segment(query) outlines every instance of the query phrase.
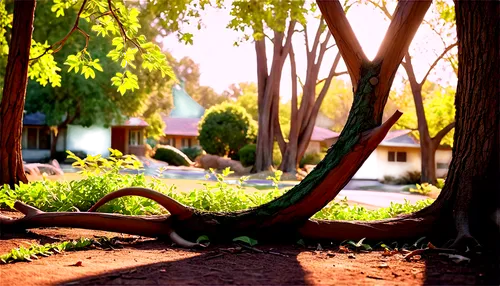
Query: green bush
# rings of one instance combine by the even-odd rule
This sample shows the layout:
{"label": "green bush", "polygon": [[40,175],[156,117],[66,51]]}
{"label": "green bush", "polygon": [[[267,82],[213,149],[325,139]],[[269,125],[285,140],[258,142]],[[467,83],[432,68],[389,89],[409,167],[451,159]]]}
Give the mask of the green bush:
{"label": "green bush", "polygon": [[421,184],[416,184],[416,189],[414,188],[409,188],[409,192],[414,193],[422,194],[423,195],[428,195],[433,192],[435,193],[439,193],[441,190],[442,189],[438,187],[428,183],[423,183]]}
{"label": "green bush", "polygon": [[324,158],[326,154],[324,153],[308,153],[300,160],[299,167],[302,168],[306,165],[316,165]]}
{"label": "green bush", "polygon": [[214,106],[207,110],[204,116],[199,123],[199,134],[198,138],[202,147],[207,153],[220,156],[228,156],[233,158],[242,147],[255,141],[256,136],[257,126],[255,122],[243,107],[229,103],[224,103]]}
{"label": "green bush", "polygon": [[153,157],[154,159],[166,162],[170,165],[177,166],[189,166],[193,163],[192,162],[186,155],[176,148],[171,146],[160,146],[156,151],[154,156]]}
{"label": "green bush", "polygon": [[192,161],[194,161],[197,157],[203,153],[203,151],[201,148],[197,147],[185,147],[180,150]]}
{"label": "green bush", "polygon": [[402,185],[411,185],[420,184],[421,182],[421,173],[417,171],[410,171],[399,177],[389,176],[384,176],[383,183],[387,184]]}
{"label": "green bush", "polygon": [[[68,157],[68,153],[67,152],[59,151],[55,153],[55,159],[60,163],[73,163],[75,160]],[[81,151],[72,151],[72,153],[81,159],[85,158],[87,155],[85,152]]]}
{"label": "green bush", "polygon": [[249,144],[241,148],[238,152],[239,158],[242,165],[246,167],[248,166],[252,166],[255,164],[256,154],[256,145],[254,144]]}

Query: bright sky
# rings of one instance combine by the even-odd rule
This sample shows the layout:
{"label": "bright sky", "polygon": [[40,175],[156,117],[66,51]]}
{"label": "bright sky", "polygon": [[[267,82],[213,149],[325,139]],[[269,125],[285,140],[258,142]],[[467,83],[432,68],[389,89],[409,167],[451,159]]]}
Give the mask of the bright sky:
{"label": "bright sky", "polygon": [[[165,38],[163,42],[164,48],[172,53],[174,57],[179,59],[185,56],[192,58],[195,62],[200,64],[201,76],[200,81],[201,85],[211,86],[218,92],[223,92],[231,83],[248,82],[256,82],[256,57],[253,43],[246,42],[237,47],[233,46],[234,41],[240,37],[241,33],[225,28],[231,19],[229,8],[224,10],[207,10],[202,17],[205,28],[199,31],[194,28],[186,31],[194,33],[194,45],[186,45],[179,43],[174,35]],[[369,5],[358,4],[352,7],[348,12],[347,17],[360,43],[368,58],[374,58],[389,25],[382,13]],[[410,47],[417,79],[421,79],[437,56],[443,51],[444,45],[441,39],[427,25],[421,25]],[[303,80],[306,66],[304,34],[295,33],[293,40],[298,74]],[[449,65],[443,64],[435,68],[436,73],[429,76],[428,80],[437,80],[442,79],[443,85],[456,84],[455,76]],[[290,98],[291,85],[290,74],[290,67],[288,59],[284,67],[281,86],[282,101]],[[325,56],[319,78],[326,77],[337,52],[336,48],[329,49]],[[402,76],[407,76],[401,67],[392,86],[397,89],[402,88]],[[310,35],[314,35],[319,21],[313,18],[308,20],[308,29]],[[432,18],[435,11],[434,6],[427,12],[426,19]],[[269,62],[271,59],[272,45],[269,41],[267,45]],[[342,71],[347,70],[342,60],[336,71]],[[389,7],[392,13],[395,8],[395,2]],[[349,76],[340,77],[344,80],[349,81]],[[333,44],[333,38],[329,41]]]}

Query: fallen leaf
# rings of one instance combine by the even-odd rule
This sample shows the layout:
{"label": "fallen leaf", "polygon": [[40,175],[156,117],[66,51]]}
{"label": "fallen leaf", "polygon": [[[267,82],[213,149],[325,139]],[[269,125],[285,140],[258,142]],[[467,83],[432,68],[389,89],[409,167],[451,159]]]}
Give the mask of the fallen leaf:
{"label": "fallen leaf", "polygon": [[353,254],[349,254],[348,257],[350,259],[354,259],[357,257]]}
{"label": "fallen leaf", "polygon": [[343,246],[339,246],[339,252],[342,253],[347,253],[351,252],[347,247]]}
{"label": "fallen leaf", "polygon": [[79,267],[83,266],[82,261],[77,261],[76,263],[71,265],[71,266],[75,266]]}
{"label": "fallen leaf", "polygon": [[377,267],[380,268],[387,268],[390,266],[386,263],[382,263]]}

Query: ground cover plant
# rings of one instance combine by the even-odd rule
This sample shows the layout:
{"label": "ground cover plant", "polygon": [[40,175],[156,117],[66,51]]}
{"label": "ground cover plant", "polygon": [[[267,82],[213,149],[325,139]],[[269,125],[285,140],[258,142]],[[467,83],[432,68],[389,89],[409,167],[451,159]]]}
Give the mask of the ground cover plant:
{"label": "ground cover plant", "polygon": [[[101,198],[110,193],[125,187],[140,187],[149,188],[162,193],[176,200],[185,205],[204,211],[225,212],[243,210],[264,204],[286,193],[288,189],[278,189],[281,172],[277,171],[274,176],[268,178],[274,185],[274,189],[250,192],[241,187],[247,178],[242,176],[236,185],[228,185],[225,178],[233,172],[226,168],[221,174],[211,170],[216,182],[207,181],[198,188],[187,192],[179,192],[175,185],[166,184],[160,180],[161,174],[161,169],[155,178],[151,179],[142,173],[134,174],[119,172],[123,170],[140,170],[142,164],[135,157],[123,154],[116,150],[111,150],[111,157],[107,159],[100,156],[91,156],[81,159],[70,152],[68,156],[75,160],[74,167],[79,169],[84,179],[69,181],[51,181],[47,179],[26,184],[21,184],[12,189],[6,184],[0,191],[0,206],[12,208],[16,199],[46,212],[79,211],[86,211]],[[315,215],[314,218],[333,220],[375,220],[394,217],[398,215],[411,213],[421,209],[431,204],[433,200],[424,200],[412,205],[409,201],[403,204],[393,203],[388,207],[375,210],[369,210],[361,206],[350,206],[346,198],[337,202],[333,201]],[[140,197],[131,196],[117,199],[109,202],[100,208],[100,212],[115,213],[127,215],[149,215],[164,214],[168,212],[154,201]]]}

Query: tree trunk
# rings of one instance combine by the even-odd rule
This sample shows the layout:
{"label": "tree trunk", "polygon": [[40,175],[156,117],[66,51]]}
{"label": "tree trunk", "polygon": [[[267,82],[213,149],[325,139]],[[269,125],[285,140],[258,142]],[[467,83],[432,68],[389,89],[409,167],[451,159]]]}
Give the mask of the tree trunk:
{"label": "tree trunk", "polygon": [[259,40],[255,42],[257,59],[258,91],[258,110],[259,114],[258,125],[258,134],[257,138],[255,171],[259,172],[272,169],[273,149],[275,136],[275,121],[278,120],[280,84],[283,66],[286,58],[291,47],[291,39],[294,32],[295,22],[293,19],[289,25],[284,45],[285,33],[274,31],[273,48],[273,57],[270,71],[268,74],[265,43],[265,39]]}
{"label": "tree trunk", "polygon": [[455,102],[456,108],[456,121],[453,151],[453,155],[448,178],[440,196],[434,205],[435,208],[447,207],[451,209],[458,234],[455,246],[470,245],[472,236],[498,249],[500,225],[500,166],[500,85],[498,84],[500,60],[499,55],[499,34],[500,6],[498,1],[477,2],[473,1],[456,1],[455,6],[457,23],[458,53],[459,68],[458,73],[458,83]]}
{"label": "tree trunk", "polygon": [[57,131],[53,130],[51,130],[51,144],[50,155],[50,159],[56,159],[57,148],[57,144],[59,137],[59,131],[62,129],[56,128],[58,129]]}
{"label": "tree trunk", "polygon": [[35,7],[35,0],[16,0],[14,3],[14,16],[11,39],[5,78],[2,100],[0,104],[0,185],[8,184],[12,187],[20,182],[28,182],[24,172],[21,148],[22,128],[22,119],[23,115],[27,83],[27,77]]}
{"label": "tree trunk", "polygon": [[429,183],[434,185],[437,183],[436,170],[435,155],[437,147],[434,143],[430,138],[421,137],[420,140],[421,165],[421,183]]}

